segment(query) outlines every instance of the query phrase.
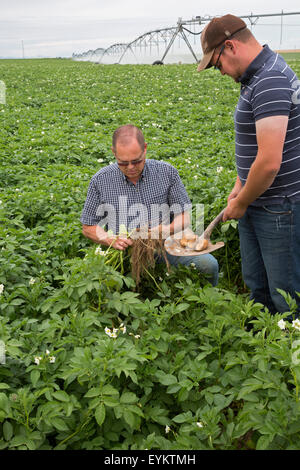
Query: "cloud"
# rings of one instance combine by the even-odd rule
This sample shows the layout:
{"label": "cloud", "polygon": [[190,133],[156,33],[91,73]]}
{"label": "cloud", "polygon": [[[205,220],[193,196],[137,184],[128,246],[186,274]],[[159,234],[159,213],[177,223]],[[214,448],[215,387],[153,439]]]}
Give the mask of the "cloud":
{"label": "cloud", "polygon": [[[21,41],[23,41],[26,57],[43,56],[71,56],[73,52],[81,52],[99,47],[107,47],[117,42],[129,42],[146,32],[156,28],[175,26],[179,17],[190,19],[198,15],[221,15],[229,12],[239,15],[250,13],[247,9],[235,0],[228,0],[226,4],[220,0],[215,0],[205,7],[205,12],[199,0],[190,0],[186,2],[179,0],[108,0],[5,0],[1,0],[0,37],[0,57],[22,57]],[[256,13],[282,12],[282,0],[252,0],[250,10]],[[298,0],[286,0],[284,6],[286,11],[299,11]],[[291,31],[293,37],[299,36],[285,25],[285,34]],[[268,38],[270,28],[265,27],[265,34]],[[300,26],[300,16],[293,21]],[[274,23],[280,23],[280,18],[274,18]],[[257,23],[267,23],[261,19]],[[284,24],[289,23],[286,16]]]}

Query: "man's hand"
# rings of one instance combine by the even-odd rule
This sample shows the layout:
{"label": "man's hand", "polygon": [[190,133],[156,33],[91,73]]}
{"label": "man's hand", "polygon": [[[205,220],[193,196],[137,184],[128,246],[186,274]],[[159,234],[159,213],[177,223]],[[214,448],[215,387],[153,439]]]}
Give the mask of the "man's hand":
{"label": "man's hand", "polygon": [[108,246],[112,246],[115,249],[122,251],[126,250],[127,248],[133,244],[133,241],[129,238],[124,238],[119,237],[115,238],[108,238],[106,239],[106,243]]}
{"label": "man's hand", "polygon": [[101,227],[97,225],[91,226],[83,225],[83,235],[90,239],[96,243],[106,246],[111,246],[116,249],[123,251],[132,245],[133,241],[125,235],[121,236],[111,236]]}
{"label": "man's hand", "polygon": [[234,198],[229,199],[227,207],[225,209],[223,216],[223,222],[224,222],[230,219],[240,219],[245,213],[247,208],[247,204],[246,206],[242,204],[240,200],[236,197],[232,197]]}
{"label": "man's hand", "polygon": [[237,177],[236,182],[234,186],[227,199],[227,206],[225,209],[222,219],[224,223],[226,220],[240,218],[243,216],[248,206],[244,206],[237,198],[242,188],[242,185],[240,181],[239,177]]}

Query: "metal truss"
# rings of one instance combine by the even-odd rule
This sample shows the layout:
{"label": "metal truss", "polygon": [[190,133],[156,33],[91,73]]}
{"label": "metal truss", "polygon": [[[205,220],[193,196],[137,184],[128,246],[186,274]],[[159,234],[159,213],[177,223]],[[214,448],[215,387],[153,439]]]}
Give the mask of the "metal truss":
{"label": "metal truss", "polygon": [[150,55],[152,52],[152,48],[156,49],[159,55],[159,47],[162,43],[166,46],[169,39],[173,36],[175,28],[168,28],[160,29],[148,32],[140,36],[131,42],[127,44],[127,46],[124,50],[119,60],[120,64],[127,51],[131,51],[136,58],[135,51],[139,48],[140,52],[144,47],[144,51],[146,48],[150,51]]}
{"label": "metal truss", "polygon": [[73,60],[84,61],[96,61],[99,56],[101,57],[105,49],[103,48],[99,48],[95,50],[89,50],[89,51],[77,54],[74,53],[72,56]]}
{"label": "metal truss", "polygon": [[[114,44],[105,49],[100,47],[94,51],[90,50],[81,54],[73,54],[72,58],[75,60],[83,60],[101,63],[105,56],[120,56],[116,63],[121,63],[125,55],[129,51],[136,58],[135,52],[139,49],[140,51],[145,50],[149,50],[151,55],[153,49],[156,50],[158,59],[160,52],[160,47],[163,43],[165,50],[160,60],[155,61],[154,63],[163,63],[163,62],[174,43],[175,39],[180,38],[185,42],[196,62],[200,62],[194,50],[189,39],[192,35],[194,36],[201,35],[202,29],[201,27],[211,20],[214,16],[207,15],[203,16],[197,16],[189,20],[178,19],[177,26],[150,31],[143,34],[129,43],[122,43]],[[292,12],[284,13],[283,11],[279,13],[264,14],[256,15],[252,13],[248,15],[243,15],[239,17],[249,21],[251,29],[258,21],[261,17],[281,17],[280,44],[282,40],[283,17],[290,15],[300,15],[300,12]],[[194,25],[194,32],[186,27]],[[201,30],[195,31],[195,27],[200,27]]]}

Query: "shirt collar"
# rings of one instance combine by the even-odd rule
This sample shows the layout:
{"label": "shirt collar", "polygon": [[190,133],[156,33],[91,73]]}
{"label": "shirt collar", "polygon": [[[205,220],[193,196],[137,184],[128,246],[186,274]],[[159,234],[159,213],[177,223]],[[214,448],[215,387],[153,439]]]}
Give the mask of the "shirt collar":
{"label": "shirt collar", "polygon": [[273,52],[269,47],[268,45],[264,45],[262,50],[250,64],[246,70],[239,79],[239,81],[242,85],[246,85],[257,71],[258,70],[265,65],[266,61],[270,58],[273,53]]}
{"label": "shirt collar", "polygon": [[[145,161],[145,164],[139,180],[143,180],[147,174],[148,170],[149,171],[147,162],[147,158]],[[119,168],[117,162],[116,165],[118,169],[122,179],[127,182],[129,181],[125,175],[122,172]]]}

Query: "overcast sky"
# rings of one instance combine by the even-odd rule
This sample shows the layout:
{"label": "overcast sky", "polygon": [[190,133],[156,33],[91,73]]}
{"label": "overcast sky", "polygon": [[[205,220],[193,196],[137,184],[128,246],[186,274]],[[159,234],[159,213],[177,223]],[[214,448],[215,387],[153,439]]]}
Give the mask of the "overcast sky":
{"label": "overcast sky", "polygon": [[[203,8],[204,2],[193,0],[0,0],[0,57],[9,57],[22,58],[24,52],[24,57],[70,57],[73,52],[80,53],[100,47],[106,47],[119,42],[130,42],[143,33],[158,28],[175,26],[179,17],[188,20],[195,16],[216,15],[231,13],[238,15],[270,13],[280,13],[284,6],[284,12],[300,11],[299,0],[264,0],[252,0],[250,7],[235,0],[227,0],[225,8],[223,0],[212,0]],[[300,15],[297,19],[300,41]],[[273,21],[278,23],[279,19]]]}

